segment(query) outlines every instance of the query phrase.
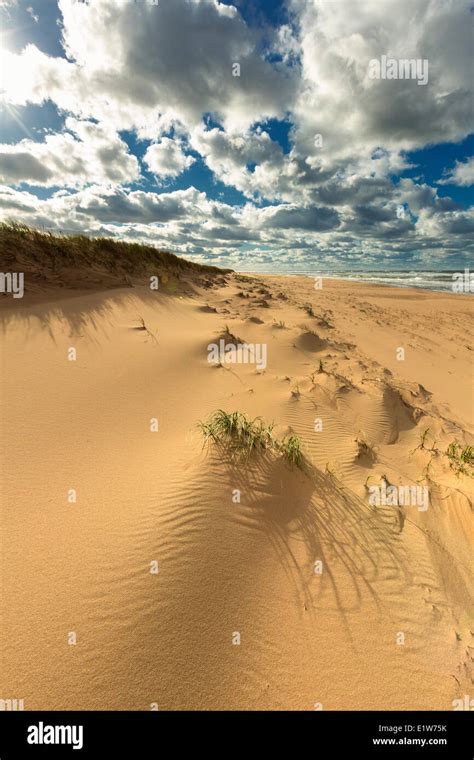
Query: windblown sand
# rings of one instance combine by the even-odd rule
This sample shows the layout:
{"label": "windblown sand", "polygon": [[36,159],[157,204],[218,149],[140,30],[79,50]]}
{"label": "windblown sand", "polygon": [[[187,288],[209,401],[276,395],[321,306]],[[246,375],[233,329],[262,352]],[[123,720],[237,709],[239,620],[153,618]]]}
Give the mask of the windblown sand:
{"label": "windblown sand", "polygon": [[[25,699],[25,709],[236,709],[452,709],[452,701],[472,692],[472,478],[451,468],[446,450],[450,442],[473,443],[472,350],[472,301],[469,296],[423,292],[325,280],[320,291],[305,277],[231,276],[184,289],[182,281],[153,293],[145,287],[78,293],[57,290],[16,301],[1,298],[2,630],[1,698]],[[281,437],[290,431],[300,435],[311,469],[304,473],[276,456],[229,462],[211,446],[205,449],[196,423],[220,408],[263,417]],[[267,367],[260,372],[252,365],[210,366],[206,347],[221,336],[225,325],[244,342],[267,344]],[[429,508],[370,505],[368,487],[383,480],[392,484],[428,486]],[[69,348],[77,349],[77,361],[68,361]],[[315,316],[308,315],[303,305],[311,303]],[[158,433],[149,429],[156,417]]]}

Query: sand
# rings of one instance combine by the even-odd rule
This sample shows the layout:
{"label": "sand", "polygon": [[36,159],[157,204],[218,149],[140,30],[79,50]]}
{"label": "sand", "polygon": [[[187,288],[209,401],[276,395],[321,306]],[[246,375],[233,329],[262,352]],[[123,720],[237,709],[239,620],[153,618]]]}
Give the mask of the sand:
{"label": "sand", "polygon": [[[175,282],[175,287],[153,292],[143,286],[79,291],[50,288],[19,301],[1,299],[2,626],[1,697],[24,699],[26,709],[148,709],[452,710],[454,700],[472,692],[472,478],[453,469],[445,453],[449,442],[473,443],[472,348],[469,344],[473,314],[471,297],[326,280],[318,291],[309,278],[229,275],[214,282]],[[220,408],[265,418],[280,436],[293,432],[300,435],[310,468],[304,472],[275,455],[234,463],[204,444],[196,423]],[[267,345],[267,366],[259,371],[251,364],[212,366],[207,360],[207,346],[223,335],[224,325],[243,341]],[[369,504],[369,485],[385,483],[428,487],[430,508]],[[67,360],[71,347],[78,353],[75,361]],[[311,303],[314,317],[302,307]]]}

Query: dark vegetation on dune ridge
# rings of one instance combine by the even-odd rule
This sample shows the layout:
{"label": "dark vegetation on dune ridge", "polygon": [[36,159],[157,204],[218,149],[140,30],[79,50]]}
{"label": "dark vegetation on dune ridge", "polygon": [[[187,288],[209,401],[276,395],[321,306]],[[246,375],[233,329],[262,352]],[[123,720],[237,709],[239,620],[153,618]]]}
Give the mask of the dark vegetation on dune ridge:
{"label": "dark vegetation on dune ridge", "polygon": [[83,284],[100,281],[109,286],[132,285],[132,278],[147,275],[173,274],[178,280],[180,275],[223,275],[233,270],[191,262],[172,253],[158,249],[153,246],[102,237],[90,237],[85,235],[55,234],[15,222],[1,222],[0,227],[0,271],[8,272],[21,271],[33,282],[51,283],[63,280],[71,287],[78,287]]}

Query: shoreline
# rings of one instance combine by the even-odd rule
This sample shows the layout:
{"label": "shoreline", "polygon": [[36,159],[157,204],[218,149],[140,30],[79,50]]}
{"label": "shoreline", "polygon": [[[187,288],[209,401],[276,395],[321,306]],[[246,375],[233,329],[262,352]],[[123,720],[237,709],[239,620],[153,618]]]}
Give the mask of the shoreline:
{"label": "shoreline", "polygon": [[349,277],[343,277],[332,275],[326,275],[319,273],[310,274],[296,273],[271,273],[249,272],[239,272],[236,274],[247,274],[251,276],[274,277],[300,277],[308,279],[320,279],[324,280],[341,281],[350,284],[357,284],[378,286],[386,288],[392,288],[400,290],[407,290],[424,291],[444,294],[463,295],[469,296],[474,295],[474,291],[461,292],[457,292],[452,289],[440,289],[415,285],[411,283],[406,285],[398,284],[393,284],[389,282],[376,282],[372,280],[357,279],[353,279]]}

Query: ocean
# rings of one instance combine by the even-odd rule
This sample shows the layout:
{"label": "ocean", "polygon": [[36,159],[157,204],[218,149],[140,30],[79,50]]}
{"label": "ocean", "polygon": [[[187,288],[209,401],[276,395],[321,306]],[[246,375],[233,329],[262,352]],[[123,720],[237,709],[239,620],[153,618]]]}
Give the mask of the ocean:
{"label": "ocean", "polygon": [[468,270],[422,271],[364,271],[353,271],[319,272],[308,272],[300,273],[310,277],[335,278],[398,287],[412,287],[428,290],[446,292],[459,292],[465,294],[474,294],[474,273]]}

